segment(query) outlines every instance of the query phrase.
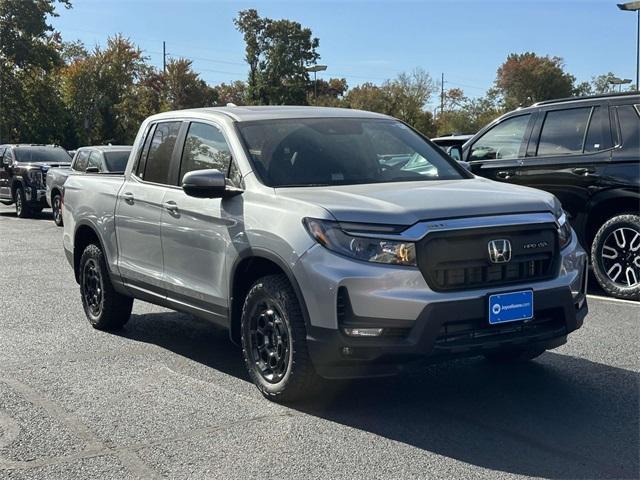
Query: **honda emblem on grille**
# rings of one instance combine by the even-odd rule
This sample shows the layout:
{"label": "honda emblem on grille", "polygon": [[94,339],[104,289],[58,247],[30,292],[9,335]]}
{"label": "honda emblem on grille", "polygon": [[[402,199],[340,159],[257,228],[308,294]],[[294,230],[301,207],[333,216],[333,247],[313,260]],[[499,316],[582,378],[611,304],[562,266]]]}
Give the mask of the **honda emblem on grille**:
{"label": "honda emblem on grille", "polygon": [[489,259],[493,263],[506,263],[511,260],[512,250],[510,241],[506,239],[500,239],[496,240],[491,240],[488,244]]}

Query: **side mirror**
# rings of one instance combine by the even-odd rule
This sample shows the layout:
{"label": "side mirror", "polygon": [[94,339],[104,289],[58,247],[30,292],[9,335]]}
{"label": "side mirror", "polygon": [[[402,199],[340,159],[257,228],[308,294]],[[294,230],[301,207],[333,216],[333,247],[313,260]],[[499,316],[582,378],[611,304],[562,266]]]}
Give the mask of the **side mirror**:
{"label": "side mirror", "polygon": [[461,161],[462,159],[462,148],[459,146],[451,146],[446,149],[446,151],[450,156],[456,160]]}
{"label": "side mirror", "polygon": [[100,171],[99,167],[93,166],[89,166],[91,167],[87,167],[85,171],[87,173],[100,173]]}
{"label": "side mirror", "polygon": [[242,190],[227,186],[226,181],[225,174],[215,169],[206,169],[189,172],[183,176],[182,183],[182,188],[187,195],[198,198],[223,198],[242,193]]}
{"label": "side mirror", "polygon": [[9,167],[11,164],[11,163],[10,159],[5,156],[2,161],[2,165],[5,167]]}

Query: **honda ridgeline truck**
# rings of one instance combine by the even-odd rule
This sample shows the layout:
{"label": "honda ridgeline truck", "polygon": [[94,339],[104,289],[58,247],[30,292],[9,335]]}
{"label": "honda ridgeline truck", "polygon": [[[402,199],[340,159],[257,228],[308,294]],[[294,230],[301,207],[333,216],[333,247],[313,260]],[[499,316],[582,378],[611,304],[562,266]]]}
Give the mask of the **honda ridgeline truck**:
{"label": "honda ridgeline truck", "polygon": [[231,339],[241,345],[245,363],[253,382],[266,397],[278,401],[293,401],[311,393],[321,378],[347,378],[388,375],[431,361],[479,354],[496,363],[529,360],[566,342],[567,335],[581,326],[586,313],[586,257],[557,199],[547,192],[477,178],[410,127],[388,116],[353,110],[299,107],[227,107],[166,112],[146,119],[139,131],[124,175],[70,176],[63,187],[64,248],[79,283],[85,314],[96,329],[120,329],[129,318],[134,298],[192,314],[229,328]]}

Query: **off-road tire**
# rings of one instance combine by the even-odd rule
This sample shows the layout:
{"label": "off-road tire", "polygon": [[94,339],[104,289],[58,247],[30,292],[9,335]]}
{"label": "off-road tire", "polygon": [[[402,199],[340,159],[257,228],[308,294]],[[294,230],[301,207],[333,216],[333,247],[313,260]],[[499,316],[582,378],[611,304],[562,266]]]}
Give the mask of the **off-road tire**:
{"label": "off-road tire", "polygon": [[525,347],[521,348],[496,351],[484,354],[484,357],[490,362],[499,364],[520,363],[526,362],[535,359],[544,353],[546,349],[529,347]]}
{"label": "off-road tire", "polygon": [[[133,298],[122,295],[115,291],[111,282],[104,255],[99,246],[90,243],[84,250],[79,263],[80,290],[83,307],[88,320],[94,328],[107,331],[117,330],[123,327],[130,318],[133,302]],[[88,284],[99,285],[99,300],[94,303],[98,305],[91,305],[91,300],[87,299],[91,288]]]}
{"label": "off-road tire", "polygon": [[[322,381],[315,370],[307,350],[305,322],[299,301],[285,274],[265,276],[257,280],[246,295],[242,311],[241,327],[242,350],[247,369],[254,384],[267,399],[281,403],[285,403],[301,400],[312,395]],[[268,381],[261,371],[256,359],[257,351],[256,346],[257,336],[251,325],[257,321],[256,317],[265,306],[267,302],[278,310],[278,322],[285,325],[289,343],[286,370],[281,379],[275,383]]]}
{"label": "off-road tire", "polygon": [[[594,275],[602,289],[608,294],[616,298],[640,301],[640,283],[636,283],[635,286],[626,286],[618,282],[613,281],[609,276],[603,255],[603,250],[606,243],[611,241],[611,235],[617,230],[623,228],[630,232],[631,230],[640,233],[640,216],[636,214],[624,214],[613,217],[602,225],[596,234],[591,247],[591,261]],[[631,241],[633,234],[628,234],[625,239],[638,250],[628,252],[629,257],[621,260],[627,267],[629,261],[633,261],[632,257],[636,258],[640,257],[640,237],[634,242]]]}

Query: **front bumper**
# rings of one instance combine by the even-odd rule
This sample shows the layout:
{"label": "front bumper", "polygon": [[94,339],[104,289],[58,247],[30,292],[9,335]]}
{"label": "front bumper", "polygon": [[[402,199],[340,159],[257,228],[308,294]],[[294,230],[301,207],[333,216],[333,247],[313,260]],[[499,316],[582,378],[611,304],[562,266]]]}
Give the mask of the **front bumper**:
{"label": "front bumper", "polygon": [[46,189],[42,188],[34,187],[29,187],[25,188],[25,197],[28,204],[33,207],[34,206],[46,208],[48,207],[48,203],[46,197]]}
{"label": "front bumper", "polygon": [[[547,281],[493,288],[450,292],[433,292],[418,269],[358,262],[334,254],[317,245],[303,255],[294,268],[309,316],[307,341],[310,354],[319,375],[329,378],[346,378],[393,375],[424,361],[436,361],[463,356],[473,356],[500,349],[534,346],[550,349],[565,343],[567,335],[581,326],[588,309],[586,301],[586,283],[587,267],[586,254],[574,237],[572,243],[563,250],[559,275]],[[493,326],[488,325],[487,315],[489,294],[530,289],[534,291],[534,318],[529,321]],[[375,327],[384,329],[384,336],[369,338],[349,337],[343,332],[345,327]]]}

